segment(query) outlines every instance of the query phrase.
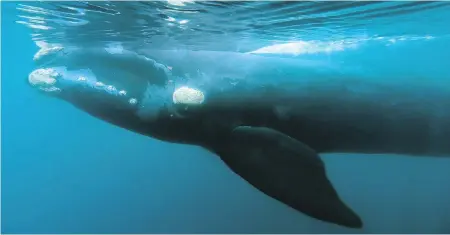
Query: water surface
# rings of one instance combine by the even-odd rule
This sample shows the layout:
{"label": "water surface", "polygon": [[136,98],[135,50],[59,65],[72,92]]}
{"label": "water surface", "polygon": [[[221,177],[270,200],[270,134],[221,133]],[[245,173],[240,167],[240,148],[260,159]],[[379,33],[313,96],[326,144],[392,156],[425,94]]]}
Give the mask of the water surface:
{"label": "water surface", "polygon": [[232,2],[151,1],[143,2],[2,2],[2,233],[450,233],[450,214],[449,159],[383,155],[332,154],[324,156],[331,179],[342,196],[364,219],[365,229],[352,230],[314,220],[272,200],[249,186],[224,166],[216,156],[196,147],[165,143],[120,129],[93,118],[63,102],[43,96],[26,86],[25,78],[35,67],[32,60],[39,47],[56,45],[86,47],[102,47],[118,45],[130,50],[147,49],[176,49],[249,53],[331,63],[344,70],[349,69],[368,79],[400,79],[405,82],[423,82],[450,81],[450,27],[450,2],[444,2]]}

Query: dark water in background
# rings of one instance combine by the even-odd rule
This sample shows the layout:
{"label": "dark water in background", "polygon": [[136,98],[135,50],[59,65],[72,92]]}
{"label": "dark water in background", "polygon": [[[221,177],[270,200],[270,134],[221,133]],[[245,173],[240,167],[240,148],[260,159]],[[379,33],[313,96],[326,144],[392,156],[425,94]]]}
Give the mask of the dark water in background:
{"label": "dark water in background", "polygon": [[325,155],[329,176],[345,201],[357,211],[365,222],[364,230],[352,230],[317,221],[295,211],[261,194],[227,169],[218,158],[199,148],[165,143],[119,129],[87,115],[58,100],[42,96],[26,85],[25,78],[34,67],[32,59],[38,48],[33,41],[78,45],[102,45],[117,41],[129,48],[175,48],[248,52],[267,46],[290,41],[303,41],[284,50],[302,49],[307,54],[297,53],[283,55],[329,60],[347,65],[361,65],[362,71],[383,79],[401,78],[422,79],[450,79],[450,2],[326,2],[312,3],[242,2],[224,3],[202,2],[182,6],[160,2],[59,3],[42,2],[2,3],[2,233],[300,233],[450,233],[450,159],[425,158],[385,155]]}

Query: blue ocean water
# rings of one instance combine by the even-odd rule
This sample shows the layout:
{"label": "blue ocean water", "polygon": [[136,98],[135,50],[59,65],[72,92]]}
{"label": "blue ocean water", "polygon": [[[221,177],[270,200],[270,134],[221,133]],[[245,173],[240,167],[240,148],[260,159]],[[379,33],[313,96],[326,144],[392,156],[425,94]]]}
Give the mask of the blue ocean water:
{"label": "blue ocean water", "polygon": [[331,154],[324,156],[330,178],[341,195],[364,219],[365,227],[361,230],[348,229],[309,218],[261,194],[235,175],[215,156],[200,148],[166,143],[123,130],[87,115],[61,101],[44,96],[26,85],[26,77],[35,68],[33,57],[42,43],[84,46],[100,46],[113,43],[120,43],[130,49],[143,47],[263,53],[268,56],[311,58],[340,64],[377,79],[420,79],[425,83],[450,79],[450,13],[450,4],[446,2],[304,2],[292,3],[270,2],[159,2],[21,2],[2,2],[2,154],[2,233],[372,233],[450,233],[450,170],[450,159],[385,155]]}

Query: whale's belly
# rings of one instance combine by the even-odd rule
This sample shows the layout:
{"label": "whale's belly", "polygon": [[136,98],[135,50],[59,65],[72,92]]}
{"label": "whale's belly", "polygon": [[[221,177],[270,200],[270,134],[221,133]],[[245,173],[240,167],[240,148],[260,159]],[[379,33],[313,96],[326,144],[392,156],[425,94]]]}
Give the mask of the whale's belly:
{"label": "whale's belly", "polygon": [[283,118],[275,117],[273,121],[266,124],[308,144],[319,152],[352,152],[375,153],[389,153],[423,155],[450,155],[450,116],[443,117],[425,108],[421,111],[413,109],[401,109],[404,107],[385,107],[367,104],[358,104],[351,109],[338,109],[342,106],[331,107],[323,106],[318,110],[314,108],[293,111],[291,116],[287,115]]}
{"label": "whale's belly", "polygon": [[218,114],[218,120],[235,125],[242,125],[265,126],[281,131],[307,144],[319,152],[343,152],[388,153],[420,155],[450,155],[450,93],[447,88],[432,87],[408,87],[381,85],[372,86],[368,83],[365,91],[358,90],[346,85],[320,85],[296,89],[291,86],[289,89],[278,87],[259,89],[249,89],[227,92],[216,93],[209,96],[208,111]]}

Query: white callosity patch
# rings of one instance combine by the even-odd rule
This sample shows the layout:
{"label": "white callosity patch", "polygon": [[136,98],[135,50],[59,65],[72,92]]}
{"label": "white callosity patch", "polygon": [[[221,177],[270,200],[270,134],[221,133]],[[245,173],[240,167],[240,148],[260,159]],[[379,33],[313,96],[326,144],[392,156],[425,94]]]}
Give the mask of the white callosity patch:
{"label": "white callosity patch", "polygon": [[137,104],[137,100],[136,98],[127,96],[128,92],[126,90],[120,89],[117,87],[112,85],[106,84],[102,82],[98,81],[93,81],[88,84],[89,85],[93,88],[98,90],[109,94],[115,96],[124,97],[124,99],[127,99],[129,104],[132,105],[133,105]]}
{"label": "white callosity patch", "polygon": [[202,91],[184,86],[175,90],[173,94],[173,102],[174,104],[195,105],[199,105],[203,103],[205,99],[204,95]]}
{"label": "white callosity patch", "polygon": [[137,104],[137,99],[133,98],[131,98],[130,100],[129,98],[129,102],[132,106],[133,105]]}
{"label": "white callosity patch", "polygon": [[138,102],[138,101],[135,97],[131,97],[127,95],[129,93],[125,90],[121,90],[116,87],[112,85],[106,84],[102,82],[98,81],[97,81],[87,84],[89,85],[94,89],[98,90],[102,92],[108,93],[109,95],[123,97],[124,100],[127,100],[128,104],[132,106],[136,105]]}
{"label": "white callosity patch", "polygon": [[33,60],[38,60],[44,56],[49,54],[52,53],[60,51],[64,49],[65,48],[58,46],[54,46],[56,47],[46,48],[42,48],[34,55]]}
{"label": "white callosity patch", "polygon": [[34,55],[33,60],[36,61],[40,60],[42,58],[47,55],[58,52],[64,50],[64,47],[60,44],[50,44],[43,41],[37,41],[35,42],[38,47],[39,47],[39,51]]}
{"label": "white callosity patch", "polygon": [[55,91],[59,91],[59,90],[55,85],[57,81],[58,76],[60,76],[60,74],[54,70],[50,68],[46,68],[48,69],[37,69],[30,73],[28,77],[28,80],[31,85],[37,87],[41,90],[49,92]]}
{"label": "white callosity patch", "polygon": [[69,89],[92,89],[108,95],[121,97],[122,100],[132,106],[136,105],[138,101],[135,97],[129,96],[127,90],[119,89],[113,85],[104,83],[97,80],[94,74],[92,74],[89,70],[67,71],[66,68],[58,67],[56,68],[43,68],[37,69],[30,73],[28,79],[29,84],[37,88],[42,91],[49,92],[60,92]]}
{"label": "white callosity patch", "polygon": [[112,92],[116,91],[116,88],[114,86],[110,85],[108,85],[106,89],[111,92]]}

